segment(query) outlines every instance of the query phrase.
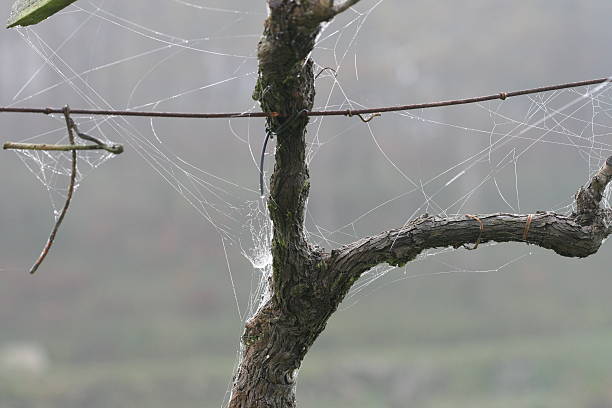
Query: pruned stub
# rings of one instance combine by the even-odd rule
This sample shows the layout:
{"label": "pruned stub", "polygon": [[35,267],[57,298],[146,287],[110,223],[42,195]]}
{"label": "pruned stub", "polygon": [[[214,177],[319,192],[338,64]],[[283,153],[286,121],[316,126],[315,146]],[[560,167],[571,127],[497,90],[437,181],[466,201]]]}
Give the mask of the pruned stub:
{"label": "pruned stub", "polygon": [[608,223],[609,213],[602,208],[602,200],[605,194],[606,189],[612,179],[612,156],[607,159],[603,167],[593,176],[589,184],[580,188],[576,195],[576,200],[577,212],[575,213],[576,219],[581,225],[593,225],[601,223]]}

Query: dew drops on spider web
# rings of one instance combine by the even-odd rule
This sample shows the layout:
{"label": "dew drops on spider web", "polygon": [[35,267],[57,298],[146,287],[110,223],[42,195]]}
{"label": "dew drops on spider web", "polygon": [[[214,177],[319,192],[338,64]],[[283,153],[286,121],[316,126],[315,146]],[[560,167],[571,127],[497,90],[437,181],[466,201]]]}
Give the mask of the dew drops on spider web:
{"label": "dew drops on spider web", "polygon": [[253,267],[258,270],[265,269],[272,265],[273,258],[271,252],[266,252],[264,253],[254,254],[248,257]]}

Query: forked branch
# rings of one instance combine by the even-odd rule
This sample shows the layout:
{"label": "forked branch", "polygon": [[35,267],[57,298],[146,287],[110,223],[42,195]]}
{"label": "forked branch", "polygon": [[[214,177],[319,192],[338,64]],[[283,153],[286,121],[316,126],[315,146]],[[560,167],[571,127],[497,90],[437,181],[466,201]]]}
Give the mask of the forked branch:
{"label": "forked branch", "polygon": [[424,250],[435,248],[451,247],[458,248],[470,244],[492,242],[524,242],[552,250],[560,255],[568,257],[586,257],[597,252],[602,243],[612,232],[612,210],[602,208],[601,203],[606,187],[612,179],[612,156],[592,178],[589,184],[581,188],[576,195],[576,212],[569,215],[563,215],[550,212],[538,212],[534,214],[512,214],[502,213],[476,216],[464,215],[450,217],[430,216],[426,215],[418,218],[405,227],[393,230],[369,237],[333,251],[329,260],[330,269],[338,271],[348,284],[375,265],[382,263],[400,266],[414,259]]}

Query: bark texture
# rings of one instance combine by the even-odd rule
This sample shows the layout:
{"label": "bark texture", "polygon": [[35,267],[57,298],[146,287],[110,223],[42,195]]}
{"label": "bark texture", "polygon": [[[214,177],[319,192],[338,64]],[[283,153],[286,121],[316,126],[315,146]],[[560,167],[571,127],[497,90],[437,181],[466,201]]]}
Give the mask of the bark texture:
{"label": "bark texture", "polygon": [[292,408],[296,406],[295,380],[303,358],[353,284],[364,272],[381,263],[401,265],[412,260],[425,249],[440,247],[460,247],[469,243],[518,241],[551,249],[563,256],[584,257],[596,252],[605,238],[612,232],[612,211],[601,208],[600,203],[605,189],[612,178],[612,157],[576,196],[576,213],[567,215],[544,212],[522,215],[512,214],[470,215],[451,217],[423,215],[404,227],[366,238],[328,253],[309,244],[304,236],[304,211],[309,192],[309,176],[306,161],[306,128],[309,118],[303,113],[312,109],[315,94],[313,64],[308,57],[314,46],[321,24],[360,1],[347,0],[335,6],[332,0],[267,0],[270,12],[258,47],[259,75],[253,97],[260,102],[264,112],[279,112],[280,116],[267,119],[267,132],[276,138],[275,165],[268,204],[270,215],[274,226],[272,243],[273,269],[270,285],[272,297],[246,324],[242,340],[242,359],[235,374],[229,408]]}
{"label": "bark texture", "polygon": [[305,204],[309,193],[309,176],[306,161],[306,127],[309,118],[303,113],[312,109],[315,95],[313,63],[308,57],[313,48],[322,23],[333,17],[335,11],[332,0],[268,0],[270,13],[265,23],[264,33],[258,46],[259,76],[253,97],[260,102],[264,111],[279,112],[282,116],[267,119],[267,132],[276,138],[275,165],[268,202],[269,213],[274,226],[272,243],[273,271],[271,282],[272,297],[246,325],[243,337],[243,352],[242,361],[236,373],[230,403],[231,408],[277,407],[287,408],[295,406],[295,377],[305,354],[325,326],[327,320],[339,302],[337,294],[327,288],[323,277],[326,270],[322,251],[309,245],[305,238],[303,229]]}

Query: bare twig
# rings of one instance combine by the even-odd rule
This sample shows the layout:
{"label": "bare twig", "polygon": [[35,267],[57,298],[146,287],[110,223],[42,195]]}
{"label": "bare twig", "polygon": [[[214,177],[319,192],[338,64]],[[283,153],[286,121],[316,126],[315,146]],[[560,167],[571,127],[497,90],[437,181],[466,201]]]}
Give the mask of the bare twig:
{"label": "bare twig", "polygon": [[[60,226],[68,210],[73,194],[76,180],[77,168],[77,155],[76,150],[72,150],[72,160],[70,180],[65,203],[63,208],[52,230],[48,240],[39,257],[31,268],[30,270],[30,274],[34,274],[40,266],[48,254],[52,246]],[[75,145],[75,140],[73,130],[74,123],[70,117],[70,108],[66,105],[63,110],[63,112],[65,117],[69,141],[70,145]]]}
{"label": "bare twig", "polygon": [[121,154],[124,150],[123,146],[119,144],[106,144],[96,138],[80,132],[77,125],[72,118],[68,117],[68,128],[76,133],[79,138],[95,143],[95,145],[77,145],[71,142],[69,145],[58,145],[40,144],[22,143],[8,142],[3,145],[3,149],[8,150],[27,150],[50,151],[65,151],[88,150],[105,150],[116,155]]}
{"label": "bare twig", "polygon": [[105,150],[114,154],[119,154],[123,152],[123,146],[115,144],[109,145],[104,144],[88,145],[63,145],[41,144],[7,142],[3,145],[3,149],[8,150],[26,150],[49,151],[70,151],[93,150]]}
{"label": "bare twig", "polygon": [[[501,92],[490,95],[460,99],[404,105],[358,109],[315,111],[304,112],[306,116],[349,116],[415,110],[477,103],[495,100],[504,100],[513,97],[559,90],[600,84],[612,81],[612,77],[603,78],[562,84],[508,92]],[[72,114],[87,115],[147,117],[208,119],[223,118],[262,118],[287,116],[278,112],[206,113],[138,111],[73,109]],[[60,114],[64,110],[55,108],[34,108],[0,107],[0,112],[19,113]]]}

